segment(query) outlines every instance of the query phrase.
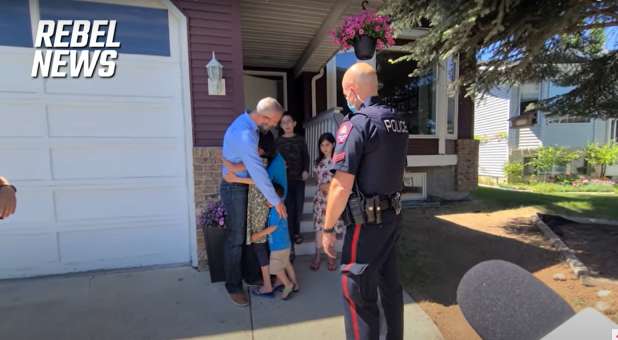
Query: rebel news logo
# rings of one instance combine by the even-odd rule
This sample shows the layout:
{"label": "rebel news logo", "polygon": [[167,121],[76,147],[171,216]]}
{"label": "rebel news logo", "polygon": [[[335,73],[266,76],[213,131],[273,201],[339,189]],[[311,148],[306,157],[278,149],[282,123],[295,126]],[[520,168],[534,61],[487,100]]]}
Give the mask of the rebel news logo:
{"label": "rebel news logo", "polygon": [[34,57],[31,75],[34,79],[39,77],[48,78],[77,78],[81,77],[92,78],[95,73],[101,78],[112,78],[116,71],[116,62],[120,45],[115,39],[116,20],[40,20],[37,28]]}

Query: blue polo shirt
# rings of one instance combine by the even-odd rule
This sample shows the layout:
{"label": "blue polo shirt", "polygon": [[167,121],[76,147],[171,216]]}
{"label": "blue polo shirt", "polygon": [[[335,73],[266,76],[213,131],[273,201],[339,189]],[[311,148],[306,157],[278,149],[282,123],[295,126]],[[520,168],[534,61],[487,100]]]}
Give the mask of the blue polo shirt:
{"label": "blue polo shirt", "polygon": [[281,218],[276,211],[275,208],[271,208],[269,213],[268,220],[268,226],[276,226],[277,228],[273,233],[268,236],[269,245],[270,251],[278,251],[288,249],[290,248],[290,242],[288,229],[287,220]]}
{"label": "blue polo shirt", "polygon": [[[275,206],[279,204],[281,200],[274,190],[269,176],[257,151],[259,138],[257,125],[246,112],[236,118],[231,124],[226,131],[223,142],[222,155],[225,159],[233,163],[243,162],[247,170],[235,173],[238,176],[244,178],[252,178],[260,192],[261,192],[271,205]],[[226,167],[222,167],[222,173],[224,176],[227,172]]]}

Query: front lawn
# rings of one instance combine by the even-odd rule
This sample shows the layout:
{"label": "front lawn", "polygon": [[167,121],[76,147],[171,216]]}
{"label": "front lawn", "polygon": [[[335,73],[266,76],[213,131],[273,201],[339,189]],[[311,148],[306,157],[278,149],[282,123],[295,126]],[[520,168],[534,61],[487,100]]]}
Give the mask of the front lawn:
{"label": "front lawn", "polygon": [[508,189],[526,190],[541,193],[573,192],[582,193],[614,193],[618,194],[618,185],[593,183],[576,186],[567,184],[553,183],[536,183],[534,184],[502,184],[501,187]]}
{"label": "front lawn", "polygon": [[496,188],[481,187],[474,192],[474,197],[484,203],[490,208],[495,209],[504,209],[528,206],[535,206],[547,212],[561,213],[562,214],[618,220],[618,195],[610,193],[600,193],[596,194],[586,193],[559,192],[545,193],[515,191]]}

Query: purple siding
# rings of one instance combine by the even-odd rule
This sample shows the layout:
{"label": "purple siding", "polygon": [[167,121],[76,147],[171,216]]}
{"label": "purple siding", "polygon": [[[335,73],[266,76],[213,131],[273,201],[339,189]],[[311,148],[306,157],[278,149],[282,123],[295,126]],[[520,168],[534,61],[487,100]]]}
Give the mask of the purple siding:
{"label": "purple siding", "polygon": [[[243,81],[243,69],[240,24],[240,0],[173,0],[174,4],[185,14],[188,20],[189,45],[193,123],[194,146],[221,146],[223,135],[228,125],[243,109],[244,104]],[[213,50],[218,60],[222,63],[224,68],[223,76],[226,82],[226,96],[208,96],[208,78],[205,66],[210,59]]]}

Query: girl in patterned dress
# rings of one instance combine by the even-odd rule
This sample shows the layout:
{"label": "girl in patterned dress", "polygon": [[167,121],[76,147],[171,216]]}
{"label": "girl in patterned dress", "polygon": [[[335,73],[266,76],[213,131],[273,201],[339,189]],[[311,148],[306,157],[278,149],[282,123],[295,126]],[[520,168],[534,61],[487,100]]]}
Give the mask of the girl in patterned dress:
{"label": "girl in patterned dress", "polygon": [[[325,133],[320,136],[318,143],[319,151],[319,155],[315,162],[313,170],[317,180],[318,190],[314,199],[314,223],[316,235],[315,241],[316,251],[310,269],[316,271],[320,268],[321,261],[322,235],[322,230],[324,223],[327,196],[329,188],[333,175],[331,171],[333,164],[331,159],[335,144],[335,139],[332,133]],[[335,271],[337,268],[335,259],[328,258],[328,271]],[[340,219],[335,227],[337,234],[341,234],[345,227]]]}

